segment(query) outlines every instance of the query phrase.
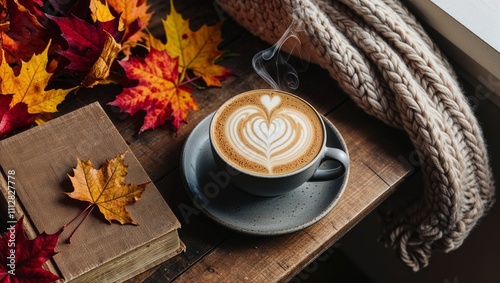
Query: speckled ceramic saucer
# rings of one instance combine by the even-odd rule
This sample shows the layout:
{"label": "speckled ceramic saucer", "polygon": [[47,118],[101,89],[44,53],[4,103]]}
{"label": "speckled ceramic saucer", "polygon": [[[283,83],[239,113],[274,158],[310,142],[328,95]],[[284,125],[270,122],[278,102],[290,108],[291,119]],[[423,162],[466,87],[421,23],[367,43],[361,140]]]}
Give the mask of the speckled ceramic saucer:
{"label": "speckled ceramic saucer", "polygon": [[[192,132],[185,143],[181,159],[181,169],[184,180],[185,187],[195,206],[217,223],[242,233],[257,235],[278,235],[293,232],[312,225],[326,215],[335,205],[342,194],[347,182],[349,170],[342,176],[332,181],[315,181],[307,182],[300,187],[286,194],[275,197],[259,197],[248,194],[229,184],[230,171],[219,169],[216,165],[211,152],[208,130],[213,113],[199,123]],[[327,146],[340,148],[347,152],[346,145],[338,131],[327,119],[323,118],[327,129]]]}

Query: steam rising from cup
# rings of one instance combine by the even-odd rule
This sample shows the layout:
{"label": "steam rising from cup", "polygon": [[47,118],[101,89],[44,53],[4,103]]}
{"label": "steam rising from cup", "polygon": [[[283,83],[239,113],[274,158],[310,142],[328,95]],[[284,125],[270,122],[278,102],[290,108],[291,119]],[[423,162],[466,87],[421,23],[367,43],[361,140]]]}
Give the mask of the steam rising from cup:
{"label": "steam rising from cup", "polygon": [[[299,86],[299,81],[298,70],[289,63],[292,53],[300,54],[301,42],[297,33],[300,32],[300,24],[294,21],[287,29],[279,40],[274,45],[255,54],[252,60],[252,65],[257,74],[267,82],[272,89],[277,89],[287,91],[296,90]],[[288,54],[283,52],[282,48],[284,44],[291,44]],[[306,61],[302,61],[302,69],[299,71],[304,71],[307,67]],[[299,57],[304,58],[304,56]]]}

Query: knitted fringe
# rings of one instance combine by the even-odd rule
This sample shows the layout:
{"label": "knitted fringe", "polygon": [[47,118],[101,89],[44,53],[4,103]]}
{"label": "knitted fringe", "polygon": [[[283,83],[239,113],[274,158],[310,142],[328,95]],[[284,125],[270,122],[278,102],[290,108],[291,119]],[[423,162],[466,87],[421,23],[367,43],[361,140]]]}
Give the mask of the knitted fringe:
{"label": "knitted fringe", "polygon": [[481,130],[449,64],[421,26],[402,4],[396,0],[344,0],[338,1],[316,0],[255,0],[251,1],[218,0],[219,4],[239,23],[255,35],[270,43],[275,43],[294,20],[300,22],[305,31],[299,34],[302,44],[302,52],[306,52],[310,60],[325,68],[357,105],[366,112],[392,126],[404,129],[409,136],[420,158],[425,186],[419,199],[403,209],[387,208],[382,210],[383,227],[381,238],[387,246],[397,250],[402,260],[415,271],[427,266],[433,250],[449,251],[458,248],[474,226],[494,203],[494,183]]}

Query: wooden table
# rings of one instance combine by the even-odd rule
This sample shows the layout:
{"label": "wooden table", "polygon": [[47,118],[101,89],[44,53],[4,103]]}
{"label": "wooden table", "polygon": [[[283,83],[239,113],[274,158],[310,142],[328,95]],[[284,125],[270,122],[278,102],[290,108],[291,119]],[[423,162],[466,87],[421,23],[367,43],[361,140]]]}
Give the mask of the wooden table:
{"label": "wooden table", "polygon": [[[198,122],[220,106],[224,101],[238,93],[252,89],[269,87],[251,68],[251,58],[257,52],[270,46],[242,29],[227,17],[222,29],[224,41],[220,48],[239,55],[224,60],[221,64],[233,71],[233,76],[223,82],[223,87],[200,90],[193,93],[200,110],[189,113],[188,122],[176,133],[170,125],[137,134],[142,123],[143,114],[128,116],[107,105],[121,90],[113,86],[100,86],[70,95],[59,108],[61,115],[96,100],[102,104],[107,113],[181,222],[180,236],[188,248],[185,252],[164,263],[159,267],[134,278],[131,282],[286,282],[331,246],[384,200],[412,170],[406,164],[411,148],[404,132],[393,129],[367,115],[350,101],[325,71],[314,65],[310,65],[306,72],[300,74],[301,85],[296,93],[308,100],[322,114],[335,124],[347,143],[351,161],[351,169],[347,187],[339,202],[329,214],[317,223],[303,230],[286,235],[269,237],[257,237],[238,234],[216,224],[194,207],[183,187],[179,169],[181,149],[187,137]],[[192,26],[195,30],[203,23],[213,24],[220,19],[211,1],[174,1],[178,11],[191,21]],[[165,17],[168,9],[168,1],[158,1],[152,5],[155,12],[153,32],[161,34],[161,23],[159,19]]]}

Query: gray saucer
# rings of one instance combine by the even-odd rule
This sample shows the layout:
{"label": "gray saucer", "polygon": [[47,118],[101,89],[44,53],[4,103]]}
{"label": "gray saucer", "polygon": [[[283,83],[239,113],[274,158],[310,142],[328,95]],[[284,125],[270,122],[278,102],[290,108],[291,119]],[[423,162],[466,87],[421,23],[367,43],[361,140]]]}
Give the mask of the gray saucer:
{"label": "gray saucer", "polygon": [[[208,130],[213,113],[199,123],[194,129],[185,143],[181,158],[181,170],[185,187],[195,206],[211,219],[224,226],[239,232],[256,235],[280,235],[300,230],[313,224],[329,213],[336,204],[343,192],[347,182],[349,171],[337,179],[329,181],[317,181],[307,182],[300,187],[286,194],[275,197],[259,197],[248,194],[236,188],[229,183],[230,172],[217,168],[211,152]],[[323,117],[327,130],[328,139],[326,144],[331,147],[337,147],[347,152],[346,145],[339,133],[329,120]]]}

